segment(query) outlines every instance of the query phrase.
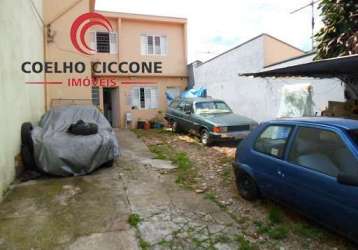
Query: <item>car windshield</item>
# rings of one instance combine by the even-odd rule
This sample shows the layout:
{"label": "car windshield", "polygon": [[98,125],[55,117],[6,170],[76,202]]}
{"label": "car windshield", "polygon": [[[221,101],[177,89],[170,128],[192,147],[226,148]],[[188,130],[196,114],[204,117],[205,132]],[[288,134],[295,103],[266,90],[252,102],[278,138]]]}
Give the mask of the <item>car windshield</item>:
{"label": "car windshield", "polygon": [[351,130],[348,132],[350,136],[358,148],[358,129],[355,130]]}
{"label": "car windshield", "polygon": [[221,101],[210,101],[206,102],[199,102],[195,104],[196,112],[196,113],[201,114],[223,113],[227,113],[232,112],[228,105],[225,103]]}

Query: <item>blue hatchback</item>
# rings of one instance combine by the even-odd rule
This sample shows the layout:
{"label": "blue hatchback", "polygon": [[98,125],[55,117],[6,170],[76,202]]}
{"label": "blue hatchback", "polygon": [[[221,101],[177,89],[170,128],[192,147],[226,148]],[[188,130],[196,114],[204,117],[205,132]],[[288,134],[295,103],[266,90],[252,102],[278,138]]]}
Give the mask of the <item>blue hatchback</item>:
{"label": "blue hatchback", "polygon": [[244,140],[238,146],[234,164],[237,186],[242,197],[248,200],[256,200],[260,195],[290,206],[319,223],[345,235],[354,241],[358,243],[358,121],[346,119],[317,117],[317,118],[286,119],[267,122],[260,125]]}

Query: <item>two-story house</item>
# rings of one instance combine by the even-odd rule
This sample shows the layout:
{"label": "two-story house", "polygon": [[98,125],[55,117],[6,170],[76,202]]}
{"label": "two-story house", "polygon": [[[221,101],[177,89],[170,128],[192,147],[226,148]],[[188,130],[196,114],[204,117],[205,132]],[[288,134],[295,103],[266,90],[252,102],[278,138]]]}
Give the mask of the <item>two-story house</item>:
{"label": "two-story house", "polygon": [[[186,19],[178,18],[153,16],[108,12],[99,12],[110,21],[114,32],[109,33],[99,27],[91,35],[91,44],[95,44],[94,48],[97,53],[92,57],[94,61],[123,63],[123,71],[116,74],[109,72],[94,73],[95,78],[111,78],[117,83],[116,87],[92,89],[92,94],[95,104],[99,104],[103,109],[106,116],[111,120],[114,127],[124,127],[127,113],[131,113],[134,124],[138,119],[148,120],[157,115],[160,110],[165,111],[167,107],[166,92],[177,94],[186,87],[187,81],[186,64],[187,60],[186,49]],[[155,61],[160,63],[160,73],[146,72],[143,64],[147,63],[148,67],[154,67]],[[128,72],[131,67],[133,72]],[[142,65],[139,69],[137,65]]]}
{"label": "two-story house", "polygon": [[[105,17],[111,24],[111,32],[99,25],[95,25],[86,35],[87,43],[94,52],[89,55],[80,54],[75,51],[69,40],[69,28],[76,17],[75,12],[62,20],[58,20],[56,25],[50,28],[57,32],[64,33],[60,36],[55,33],[54,41],[47,44],[47,58],[51,61],[81,61],[93,66],[88,68],[81,74],[48,74],[47,78],[53,81],[62,81],[59,85],[52,84],[47,86],[46,96],[48,108],[54,105],[70,103],[92,103],[100,108],[114,127],[125,127],[127,118],[131,121],[133,127],[139,119],[148,121],[158,115],[158,111],[165,111],[167,107],[166,93],[176,96],[187,86],[187,74],[186,70],[187,56],[186,27],[187,23],[186,19],[179,18],[108,12],[97,12]],[[68,84],[68,79],[81,79],[89,77],[97,82],[109,82],[114,83],[106,86],[101,84],[88,86]],[[154,72],[156,62],[158,71]],[[77,11],[77,16],[83,13]],[[107,66],[105,71],[103,65]]]}

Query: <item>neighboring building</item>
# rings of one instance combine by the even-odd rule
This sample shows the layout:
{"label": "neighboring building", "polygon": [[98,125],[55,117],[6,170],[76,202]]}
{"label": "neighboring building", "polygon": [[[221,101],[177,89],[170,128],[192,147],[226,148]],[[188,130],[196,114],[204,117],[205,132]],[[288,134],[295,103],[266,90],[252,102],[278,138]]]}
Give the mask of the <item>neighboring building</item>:
{"label": "neighboring building", "polygon": [[287,86],[301,84],[309,84],[313,103],[312,107],[313,113],[319,114],[328,105],[328,101],[344,101],[344,86],[339,79],[290,78],[255,78],[239,76],[240,73],[257,72],[271,68],[297,64],[305,62],[309,62],[313,60],[313,53],[306,54],[302,51],[282,41],[267,34],[262,34],[203,63],[195,62],[196,66],[189,65],[189,70],[191,67],[193,71],[188,74],[194,78],[195,87],[202,87],[207,88],[208,95],[217,98],[223,99],[232,107],[235,112],[252,118],[260,122],[272,119],[279,117],[281,102],[282,104],[283,93]]}
{"label": "neighboring building", "polygon": [[36,0],[32,1],[24,0],[2,0],[0,6],[0,31],[3,37],[0,41],[0,59],[1,63],[0,72],[0,104],[1,108],[0,115],[1,119],[0,140],[0,200],[8,187],[15,177],[15,168],[17,156],[20,151],[20,131],[22,123],[27,121],[36,122],[44,112],[44,87],[41,85],[25,84],[25,82],[42,81],[44,75],[26,75],[22,73],[20,69],[21,63],[28,60],[37,61],[43,61],[43,27],[41,22],[42,14],[42,0]]}
{"label": "neighboring building", "polygon": [[[112,27],[112,33],[99,26],[95,26],[87,36],[88,43],[96,52],[92,55],[85,55],[75,52],[70,40],[70,26],[77,16],[86,12],[86,4],[82,2],[73,7],[60,17],[51,23],[51,29],[54,34],[53,40],[47,44],[47,61],[83,61],[88,65],[98,62],[112,63],[129,62],[161,62],[162,73],[108,73],[99,73],[87,71],[80,75],[66,74],[55,74],[47,75],[47,79],[64,82],[63,84],[47,86],[47,101],[48,107],[69,103],[92,103],[98,106],[112,123],[113,127],[124,127],[129,113],[134,127],[138,119],[149,120],[157,116],[159,111],[165,111],[167,107],[166,92],[176,95],[186,88],[187,80],[186,63],[187,65],[186,19],[178,18],[107,12],[98,12],[107,18]],[[113,80],[118,84],[114,87],[78,87],[68,86],[67,82],[68,78],[84,78],[91,77],[99,81]],[[57,15],[51,12],[51,16]]]}
{"label": "neighboring building", "polygon": [[[186,88],[187,82],[187,77],[186,66],[187,62],[186,25],[186,19],[178,18],[153,16],[107,12],[99,12],[109,19],[119,39],[117,45],[112,45],[116,48],[110,54],[99,52],[98,42],[96,48],[98,52],[92,58],[93,61],[121,62],[144,62],[157,61],[162,62],[162,73],[158,74],[147,74],[143,73],[133,74],[93,74],[98,78],[111,78],[116,80],[120,85],[116,88],[104,88],[100,89],[99,94],[100,98],[99,103],[104,109],[105,114],[112,113],[113,126],[118,127],[125,127],[125,121],[126,113],[131,113],[134,125],[138,119],[149,120],[157,115],[159,111],[165,111],[167,108],[166,92],[176,95]],[[101,30],[96,30],[97,42],[98,40],[98,36],[103,34]]]}

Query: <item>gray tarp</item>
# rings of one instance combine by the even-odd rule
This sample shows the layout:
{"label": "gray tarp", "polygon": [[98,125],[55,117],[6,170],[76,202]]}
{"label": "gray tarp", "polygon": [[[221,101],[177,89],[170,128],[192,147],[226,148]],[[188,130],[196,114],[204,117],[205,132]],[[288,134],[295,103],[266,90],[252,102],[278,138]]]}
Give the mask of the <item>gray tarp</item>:
{"label": "gray tarp", "polygon": [[[39,122],[39,126],[35,126],[32,132],[32,137],[34,144],[34,156],[37,167],[47,173],[60,176],[79,175],[83,175],[91,172],[105,163],[118,157],[119,155],[119,148],[115,133],[109,123],[103,115],[95,106],[67,106],[65,107],[56,107],[44,114]],[[98,134],[84,136],[67,133],[68,128],[72,123],[76,123],[78,120],[98,124]]]}

